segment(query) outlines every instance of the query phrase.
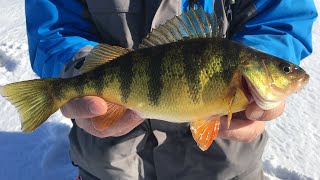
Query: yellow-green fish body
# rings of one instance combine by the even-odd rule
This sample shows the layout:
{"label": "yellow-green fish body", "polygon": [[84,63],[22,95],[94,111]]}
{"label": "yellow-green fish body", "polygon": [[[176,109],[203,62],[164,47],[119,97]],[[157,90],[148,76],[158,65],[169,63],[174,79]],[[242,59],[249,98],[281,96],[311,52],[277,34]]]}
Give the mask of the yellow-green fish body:
{"label": "yellow-green fish body", "polygon": [[[220,22],[214,14],[209,15],[204,13],[203,8],[196,11],[191,10],[169,21],[164,25],[155,30],[144,39],[139,49],[132,51],[120,47],[101,44],[95,47],[88,56],[81,70],[81,75],[67,79],[43,79],[27,81],[0,86],[0,94],[8,99],[19,111],[22,123],[22,129],[27,132],[31,132],[40,125],[52,114],[72,99],[85,96],[98,96],[103,98],[107,101],[116,104],[115,108],[110,108],[110,112],[100,118],[96,121],[99,127],[107,127],[120,118],[125,109],[130,109],[143,118],[158,119],[173,122],[190,122],[192,134],[201,149],[206,150],[218,133],[220,116],[227,115],[230,123],[232,113],[244,110],[248,104],[247,96],[251,94],[258,105],[266,110],[275,107],[289,95],[299,90],[307,83],[309,76],[298,66],[281,59],[247,47],[239,43],[223,38],[221,34]],[[244,84],[248,84],[249,91],[245,90]]]}
{"label": "yellow-green fish body", "polygon": [[[94,70],[69,80],[70,81],[68,90],[51,92],[57,97],[69,97],[72,93],[75,97],[79,97],[79,91],[81,95],[96,95],[102,97],[106,100],[123,106],[136,112],[144,118],[161,119],[173,122],[188,122],[206,118],[212,115],[224,115],[228,113],[229,108],[228,103],[225,99],[229,92],[232,85],[236,83],[240,84],[242,79],[238,66],[241,62],[240,55],[243,51],[244,46],[229,40],[214,38],[188,40],[181,42],[167,44],[155,47],[141,49],[136,51],[132,51],[109,62],[101,66]],[[244,109],[248,102],[243,92],[239,89],[236,98],[234,102],[232,111],[236,112]],[[234,54],[234,56],[230,56],[224,52]],[[75,83],[78,87],[72,87]],[[99,51],[104,50],[101,46]],[[237,75],[237,79],[232,78]]]}

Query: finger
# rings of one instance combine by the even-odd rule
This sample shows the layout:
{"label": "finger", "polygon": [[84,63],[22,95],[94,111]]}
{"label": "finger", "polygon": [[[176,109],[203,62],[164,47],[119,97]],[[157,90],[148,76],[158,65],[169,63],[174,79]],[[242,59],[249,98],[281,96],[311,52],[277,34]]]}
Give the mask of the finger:
{"label": "finger", "polygon": [[265,125],[263,121],[255,121],[239,119],[233,119],[229,129],[227,129],[227,122],[226,118],[222,118],[221,123],[220,130],[218,135],[220,138],[227,139],[244,142],[251,142],[254,140],[264,131]]}
{"label": "finger", "polygon": [[283,101],[278,107],[268,110],[264,110],[262,109],[255,103],[250,104],[247,108],[245,112],[245,114],[248,119],[262,121],[268,121],[274,119],[278,117],[284,112],[285,106],[285,101]]}
{"label": "finger", "polygon": [[78,119],[89,118],[105,114],[107,111],[107,107],[108,109],[107,103],[101,98],[93,96],[85,96],[87,97],[79,98],[75,99],[69,102],[62,107],[61,110],[62,113],[65,117],[70,118]]}
{"label": "finger", "polygon": [[228,129],[227,122],[227,118],[226,116],[222,116],[221,118],[220,125],[220,131],[234,130],[243,129],[255,123],[256,122],[251,120],[245,119],[233,118],[230,124],[230,126]]}

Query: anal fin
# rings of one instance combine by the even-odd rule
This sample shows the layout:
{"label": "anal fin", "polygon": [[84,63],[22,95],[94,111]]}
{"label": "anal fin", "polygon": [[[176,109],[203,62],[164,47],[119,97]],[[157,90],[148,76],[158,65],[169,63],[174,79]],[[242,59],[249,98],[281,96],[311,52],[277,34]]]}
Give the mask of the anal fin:
{"label": "anal fin", "polygon": [[126,110],[127,109],[119,105],[113,104],[109,103],[111,104],[108,104],[108,109],[106,114],[92,118],[91,117],[91,122],[95,129],[99,131],[102,131],[106,129],[111,126],[123,116]]}
{"label": "anal fin", "polygon": [[191,132],[194,139],[197,143],[200,149],[203,151],[207,150],[209,148],[213,141],[217,137],[220,125],[220,116],[215,116],[210,120],[200,120],[195,122],[191,122],[190,127]]}

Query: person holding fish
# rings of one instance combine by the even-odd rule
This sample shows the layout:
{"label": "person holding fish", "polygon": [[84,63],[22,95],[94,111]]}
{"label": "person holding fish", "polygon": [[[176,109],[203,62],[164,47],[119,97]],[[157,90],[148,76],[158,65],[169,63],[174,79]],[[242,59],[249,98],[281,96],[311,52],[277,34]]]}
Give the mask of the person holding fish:
{"label": "person holding fish", "polygon": [[65,116],[73,120],[74,124],[70,133],[70,153],[73,163],[79,167],[79,179],[145,179],[149,180],[181,179],[185,180],[204,179],[264,179],[261,159],[268,136],[264,128],[265,122],[279,117],[284,111],[286,97],[300,90],[308,82],[309,76],[303,69],[298,66],[300,61],[312,52],[311,39],[311,29],[317,14],[313,0],[298,1],[238,0],[183,0],[179,1],[161,0],[144,1],[134,0],[112,0],[106,1],[64,0],[40,1],[31,0],[26,2],[26,17],[30,57],[32,68],[42,79],[23,82],[0,86],[0,93],[19,109],[23,131],[31,132],[43,123],[51,114],[60,109]]}

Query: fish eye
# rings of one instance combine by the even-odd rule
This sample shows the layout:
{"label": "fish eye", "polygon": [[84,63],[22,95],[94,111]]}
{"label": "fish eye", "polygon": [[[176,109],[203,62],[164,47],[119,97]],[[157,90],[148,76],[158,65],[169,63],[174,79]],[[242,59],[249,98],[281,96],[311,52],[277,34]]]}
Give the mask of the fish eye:
{"label": "fish eye", "polygon": [[283,62],[285,63],[281,63],[279,67],[280,67],[282,71],[286,74],[293,72],[292,71],[291,65],[289,63]]}

